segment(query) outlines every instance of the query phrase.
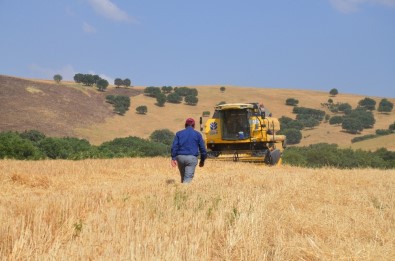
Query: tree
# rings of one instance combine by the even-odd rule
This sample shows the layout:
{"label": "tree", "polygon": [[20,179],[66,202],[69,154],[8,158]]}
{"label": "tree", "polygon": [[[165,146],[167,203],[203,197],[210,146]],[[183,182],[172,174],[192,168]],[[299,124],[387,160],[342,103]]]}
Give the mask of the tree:
{"label": "tree", "polygon": [[156,95],[157,105],[161,107],[163,107],[165,103],[167,98],[165,94],[161,93],[160,93]]}
{"label": "tree", "polygon": [[364,109],[372,111],[375,110],[376,101],[370,98],[367,97],[365,98],[361,100],[360,100],[358,104],[360,108],[364,108]]}
{"label": "tree", "polygon": [[122,84],[123,86],[123,80],[119,78],[116,78],[114,81],[114,86],[115,84],[118,89]]}
{"label": "tree", "polygon": [[350,104],[346,103],[342,103],[338,105],[338,111],[343,112],[346,114],[349,114],[351,112],[352,108],[352,106]]}
{"label": "tree", "polygon": [[297,105],[299,102],[297,99],[293,98],[288,98],[285,103],[286,105],[293,106],[297,106]]}
{"label": "tree", "polygon": [[339,125],[342,124],[343,120],[343,116],[334,116],[330,118],[329,123],[331,125],[337,125],[335,124]]}
{"label": "tree", "polygon": [[130,97],[126,96],[119,95],[113,96],[115,95],[107,95],[106,98],[109,103],[113,104],[114,110],[114,112],[120,114],[120,115],[124,115],[127,110],[129,110],[130,104]]}
{"label": "tree", "polygon": [[74,81],[77,83],[82,83],[84,75],[80,73],[78,73],[74,75]]}
{"label": "tree", "polygon": [[28,139],[22,138],[18,133],[14,132],[2,132],[0,135],[0,159],[8,158],[21,160],[28,159],[39,159],[43,157],[43,156],[39,149],[33,144],[33,142]]}
{"label": "tree", "polygon": [[27,139],[33,142],[33,143],[37,143],[38,142],[46,137],[45,134],[42,133],[36,130],[28,130],[30,131],[25,130],[24,132],[20,134],[21,137],[25,139]]}
{"label": "tree", "polygon": [[373,113],[371,111],[367,111],[363,109],[355,109],[348,115],[347,116],[345,120],[347,120],[350,118],[357,119],[361,124],[363,128],[373,128],[375,121]]}
{"label": "tree", "polygon": [[161,89],[163,93],[171,93],[173,91],[173,87],[171,86],[162,86],[162,88]]}
{"label": "tree", "polygon": [[300,143],[300,142],[302,138],[302,134],[300,130],[290,128],[290,129],[281,130],[281,132],[280,133],[286,136],[287,144],[296,144]]}
{"label": "tree", "polygon": [[382,113],[389,112],[391,112],[393,108],[393,103],[384,98],[384,99],[381,100],[379,104],[378,111]]}
{"label": "tree", "polygon": [[198,103],[198,99],[197,96],[191,95],[189,95],[185,97],[185,102],[189,105],[196,105]]}
{"label": "tree", "polygon": [[156,142],[162,143],[166,145],[172,145],[173,140],[175,135],[173,132],[168,129],[162,129],[158,130],[155,130],[150,136],[150,140]]}
{"label": "tree", "polygon": [[144,94],[151,97],[156,97],[159,93],[160,95],[161,91],[159,87],[149,86],[151,87],[146,87],[144,90]]}
{"label": "tree", "polygon": [[55,74],[53,77],[54,81],[59,84],[63,78],[62,77],[60,74]]}
{"label": "tree", "polygon": [[131,85],[131,80],[127,78],[123,80],[123,85],[126,87],[130,87]]}
{"label": "tree", "polygon": [[107,80],[103,79],[101,79],[97,81],[97,84],[96,84],[99,91],[103,91],[107,88],[109,84]]}
{"label": "tree", "polygon": [[335,88],[334,88],[330,90],[329,94],[332,96],[336,96],[338,94],[338,90]]}
{"label": "tree", "polygon": [[389,130],[395,130],[395,121],[393,124],[389,125]]}
{"label": "tree", "polygon": [[227,89],[223,86],[221,86],[220,89],[221,92],[225,92],[225,89]]}
{"label": "tree", "polygon": [[172,103],[180,103],[182,100],[182,98],[178,93],[174,92],[172,93],[170,93],[167,97],[167,102]]}
{"label": "tree", "polygon": [[356,134],[363,130],[363,127],[361,123],[358,119],[350,117],[347,117],[347,118],[343,120],[342,125],[342,129],[343,129],[347,132],[352,134]]}
{"label": "tree", "polygon": [[147,112],[147,106],[143,105],[142,105],[140,106],[139,106],[136,108],[136,112],[139,114],[146,114]]}

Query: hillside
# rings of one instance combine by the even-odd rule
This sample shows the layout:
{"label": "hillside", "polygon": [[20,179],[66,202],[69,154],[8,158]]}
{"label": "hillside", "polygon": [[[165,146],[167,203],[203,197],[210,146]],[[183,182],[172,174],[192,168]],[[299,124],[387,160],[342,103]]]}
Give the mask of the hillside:
{"label": "hillside", "polygon": [[[99,92],[92,88],[86,87],[70,82],[63,82],[59,85],[51,81],[43,81],[23,79],[0,75],[0,103],[1,109],[0,130],[14,130],[37,129],[49,135],[61,136],[68,135],[87,139],[93,144],[100,144],[118,137],[135,136],[146,138],[155,130],[167,128],[174,132],[182,128],[186,118],[193,117],[197,120],[201,116],[203,111],[213,111],[214,105],[222,101],[231,102],[261,102],[272,112],[274,117],[286,116],[293,118],[292,107],[284,105],[287,98],[294,98],[299,100],[299,106],[325,110],[321,105],[331,98],[336,102],[348,103],[356,108],[357,102],[367,96],[340,93],[335,97],[329,97],[329,93],[317,91],[267,88],[257,88],[233,86],[226,86],[225,92],[220,92],[220,86],[187,86],[198,89],[199,97],[198,105],[194,106],[166,103],[164,107],[158,107],[154,98],[147,97],[142,94],[145,87],[140,86],[132,87],[127,89],[110,86],[106,92]],[[322,142],[335,143],[348,148],[351,144],[351,139],[357,136],[342,132],[341,127],[323,123],[315,129],[303,131],[303,138],[300,145],[307,145]],[[123,116],[114,114],[110,105],[105,102],[105,96],[109,94],[121,94],[131,96],[131,109]],[[395,121],[395,112],[388,114],[381,114],[374,110],[376,122],[374,129],[367,129],[363,131],[362,135],[375,133],[375,129],[387,129],[389,125]],[[140,115],[135,112],[135,108],[141,105],[146,105],[149,112],[145,115]],[[389,141],[385,146],[393,149],[395,141]],[[377,104],[383,97],[369,97],[376,100]],[[395,99],[388,99],[394,104]]]}
{"label": "hillside", "polygon": [[[34,80],[5,76],[0,75],[0,131],[12,130],[13,131],[21,131],[34,129],[42,132],[49,136],[77,136],[74,128],[81,128],[102,122],[106,119],[113,116],[111,106],[105,102],[105,95],[110,94],[99,92],[91,87],[83,87],[77,84],[71,83],[65,83],[57,84],[52,81]],[[141,92],[134,90],[129,90],[126,95],[133,96]],[[119,92],[123,90],[114,89],[114,91]]]}

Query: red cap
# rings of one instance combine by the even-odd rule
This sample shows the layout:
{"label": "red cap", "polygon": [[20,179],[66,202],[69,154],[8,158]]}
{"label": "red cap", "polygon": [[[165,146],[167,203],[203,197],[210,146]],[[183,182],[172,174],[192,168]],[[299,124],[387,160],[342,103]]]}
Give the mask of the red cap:
{"label": "red cap", "polygon": [[185,123],[185,125],[194,126],[195,124],[195,122],[193,118],[188,118]]}

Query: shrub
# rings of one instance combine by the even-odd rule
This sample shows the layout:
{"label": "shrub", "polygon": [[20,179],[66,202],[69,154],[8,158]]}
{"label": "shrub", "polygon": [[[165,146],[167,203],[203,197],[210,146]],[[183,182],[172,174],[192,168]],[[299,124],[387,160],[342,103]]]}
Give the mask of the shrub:
{"label": "shrub", "polygon": [[198,103],[198,99],[197,96],[191,95],[189,95],[185,97],[185,100],[186,104],[191,105],[196,105]]}
{"label": "shrub", "polygon": [[286,105],[293,106],[297,106],[299,102],[297,99],[293,98],[288,98],[285,103]]}
{"label": "shrub", "polygon": [[162,143],[168,145],[172,145],[173,140],[175,136],[175,134],[171,131],[168,129],[163,129],[159,130],[155,130],[150,136],[150,140],[154,142],[157,142]]}
{"label": "shrub", "polygon": [[221,92],[223,92],[227,89],[223,86],[221,86],[220,89]]}
{"label": "shrub", "polygon": [[29,139],[23,138],[16,132],[2,132],[0,135],[0,159],[4,159],[6,158],[22,160],[27,159],[38,159],[43,158],[43,155],[37,147]]}
{"label": "shrub", "polygon": [[156,97],[157,103],[158,106],[163,107],[167,99],[166,95],[162,93],[158,93]]}
{"label": "shrub", "polygon": [[203,111],[202,116],[205,117],[209,117],[210,115],[210,111]]}
{"label": "shrub", "polygon": [[286,136],[287,144],[293,145],[291,144],[296,144],[300,143],[300,142],[302,138],[302,134],[300,130],[296,129],[295,129],[289,128],[291,129],[284,129],[279,132],[279,134],[282,134]]}
{"label": "shrub", "polygon": [[104,143],[98,147],[98,151],[103,155],[108,158],[131,157],[145,157],[164,156],[168,156],[170,152],[168,146],[163,144],[142,139],[137,137],[130,136],[125,138],[117,138],[111,141]]}
{"label": "shrub", "polygon": [[139,106],[136,108],[136,112],[139,114],[146,114],[147,112],[147,106],[143,105],[142,105],[140,106]]}
{"label": "shrub", "polygon": [[77,159],[84,158],[82,154],[91,150],[91,146],[87,140],[69,137],[61,138],[56,138],[51,137],[41,140],[38,144],[39,148],[45,156],[51,159]]}
{"label": "shrub", "polygon": [[27,139],[33,142],[34,143],[36,143],[40,141],[46,137],[44,134],[36,130],[31,130],[27,131],[27,130],[20,134],[20,135],[22,138]]}

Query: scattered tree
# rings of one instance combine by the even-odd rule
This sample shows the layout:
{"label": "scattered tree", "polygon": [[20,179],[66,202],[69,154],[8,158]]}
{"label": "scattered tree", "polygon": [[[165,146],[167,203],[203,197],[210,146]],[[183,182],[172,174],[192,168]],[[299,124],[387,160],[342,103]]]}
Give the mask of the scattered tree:
{"label": "scattered tree", "polygon": [[178,93],[174,92],[172,93],[170,93],[167,97],[167,102],[172,103],[181,103],[182,99],[182,98]]}
{"label": "scattered tree", "polygon": [[60,74],[55,74],[53,77],[54,81],[59,84],[63,78],[62,77]]}
{"label": "scattered tree", "polygon": [[173,87],[171,86],[162,86],[162,88],[161,89],[163,93],[171,93],[173,91]]}
{"label": "scattered tree", "polygon": [[387,113],[392,111],[393,107],[393,103],[384,98],[384,99],[381,100],[379,104],[378,111],[382,113]]}
{"label": "scattered tree", "polygon": [[198,99],[197,96],[191,95],[189,95],[185,97],[185,100],[186,104],[191,105],[196,105],[198,103]]}
{"label": "scattered tree", "polygon": [[103,79],[99,79],[96,84],[99,91],[103,91],[107,88],[109,84],[107,80]]}
{"label": "scattered tree", "polygon": [[329,121],[329,124],[332,125],[338,125],[342,124],[343,120],[343,116],[336,116],[338,115],[331,117]]}
{"label": "scattered tree", "polygon": [[122,84],[123,86],[123,80],[119,78],[116,78],[114,81],[114,86],[115,84],[118,89]]}
{"label": "scattered tree", "polygon": [[149,86],[151,87],[146,87],[144,90],[144,94],[151,97],[157,97],[157,95],[161,93],[161,91],[159,87]]}
{"label": "scattered tree", "polygon": [[223,86],[221,86],[220,89],[221,92],[225,92],[226,88]]}
{"label": "scattered tree", "polygon": [[334,88],[330,90],[329,94],[332,96],[336,96],[338,94],[338,90],[335,88]]}
{"label": "scattered tree", "polygon": [[127,78],[123,80],[123,84],[126,88],[131,86],[131,80]]}
{"label": "scattered tree", "polygon": [[358,119],[349,117],[347,117],[347,118],[343,120],[342,125],[342,129],[343,129],[347,132],[352,134],[356,134],[363,130],[363,127],[361,123]]}
{"label": "scattered tree", "polygon": [[352,109],[352,106],[350,104],[346,103],[342,103],[337,106],[338,111],[343,112],[346,114],[347,114],[351,113]]}
{"label": "scattered tree", "polygon": [[167,99],[166,95],[162,93],[158,93],[156,96],[157,104],[158,106],[163,107]]}
{"label": "scattered tree", "polygon": [[357,107],[361,108],[365,108],[364,109],[372,111],[375,110],[376,101],[370,98],[367,97],[359,101],[358,105],[360,105]]}

